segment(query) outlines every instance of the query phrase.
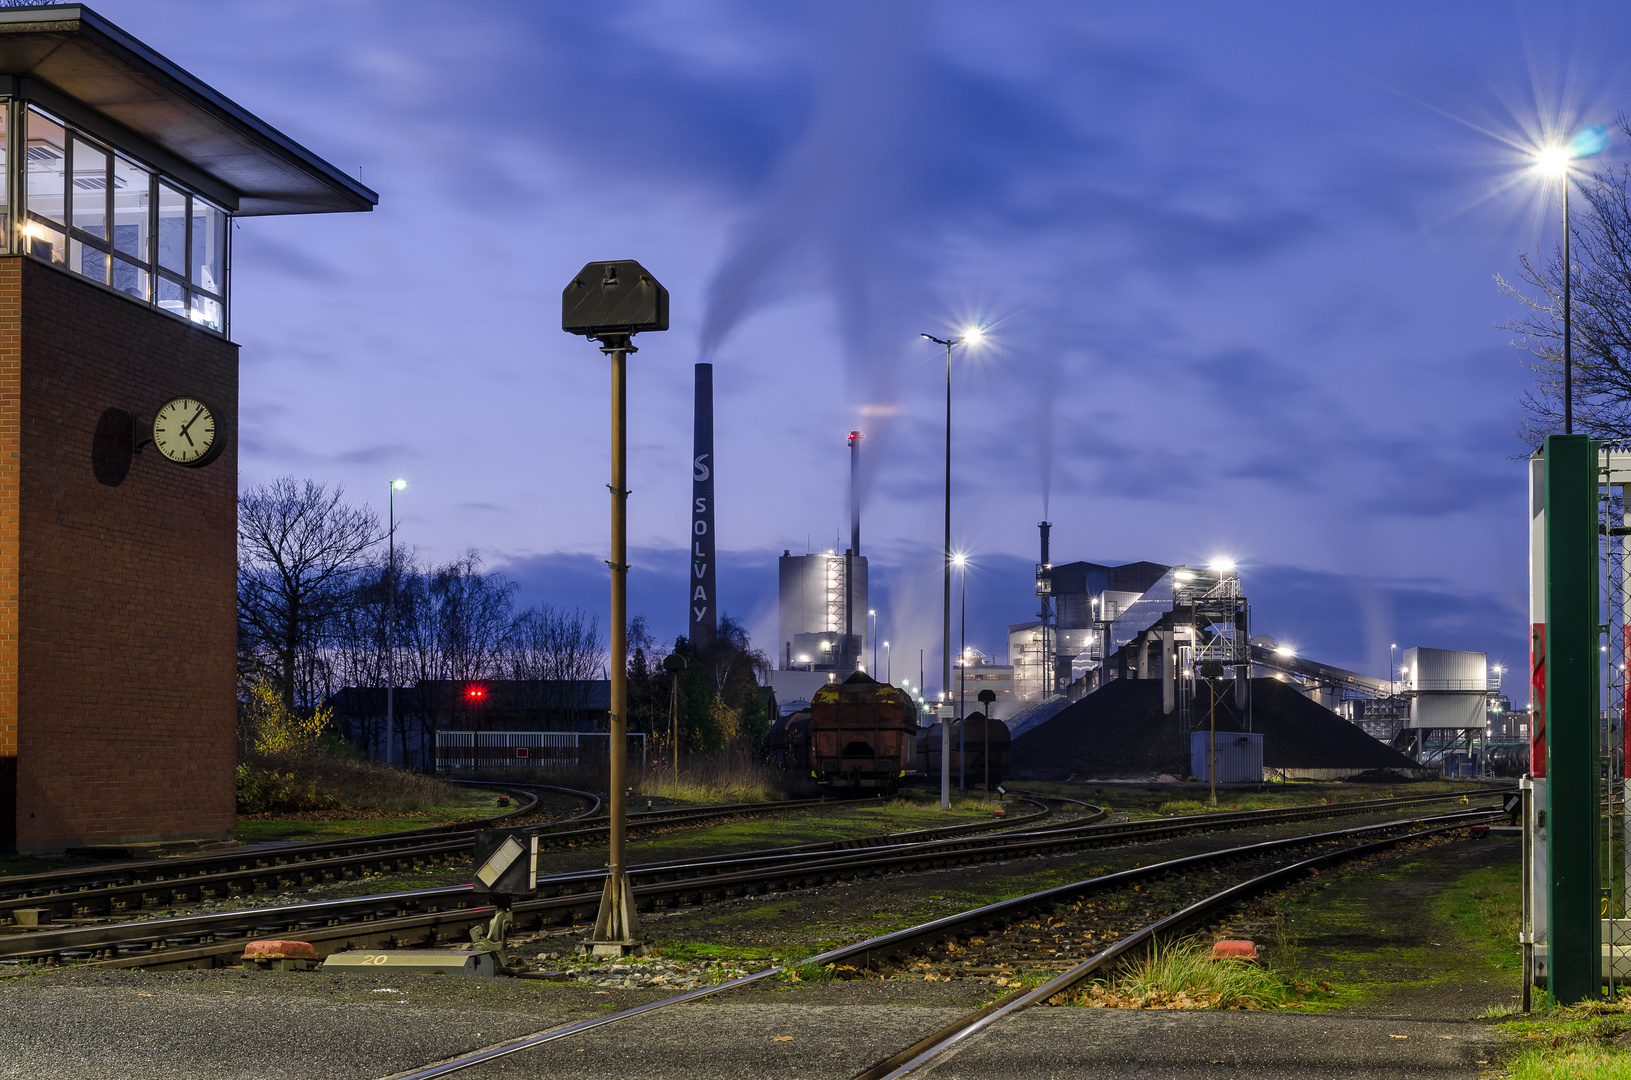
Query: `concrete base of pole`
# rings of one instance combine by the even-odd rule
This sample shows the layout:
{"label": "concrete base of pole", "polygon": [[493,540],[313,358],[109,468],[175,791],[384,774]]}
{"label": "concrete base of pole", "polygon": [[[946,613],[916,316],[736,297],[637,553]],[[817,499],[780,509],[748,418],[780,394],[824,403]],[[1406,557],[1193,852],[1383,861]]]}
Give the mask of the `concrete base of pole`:
{"label": "concrete base of pole", "polygon": [[603,891],[593,936],[577,948],[579,953],[597,956],[620,957],[643,954],[645,950],[640,935],[639,921],[630,883],[625,873],[615,872],[608,875]]}

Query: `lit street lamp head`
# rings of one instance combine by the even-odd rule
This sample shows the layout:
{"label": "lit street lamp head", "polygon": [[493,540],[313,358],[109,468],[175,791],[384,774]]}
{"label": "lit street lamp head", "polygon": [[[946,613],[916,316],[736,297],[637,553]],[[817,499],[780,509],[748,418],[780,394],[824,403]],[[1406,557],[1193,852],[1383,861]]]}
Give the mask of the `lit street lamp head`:
{"label": "lit street lamp head", "polygon": [[398,491],[403,490],[407,487],[407,481],[404,479],[396,479],[391,482],[391,488]]}
{"label": "lit street lamp head", "polygon": [[1610,143],[1610,136],[1605,125],[1599,123],[1588,125],[1580,130],[1566,143],[1545,147],[1535,154],[1534,163],[1536,170],[1546,175],[1559,178],[1566,176],[1572,161],[1596,156],[1606,150]]}
{"label": "lit street lamp head", "polygon": [[1535,155],[1534,168],[1546,176],[1560,177],[1566,173],[1572,157],[1567,148],[1562,146],[1552,146],[1544,149]]}

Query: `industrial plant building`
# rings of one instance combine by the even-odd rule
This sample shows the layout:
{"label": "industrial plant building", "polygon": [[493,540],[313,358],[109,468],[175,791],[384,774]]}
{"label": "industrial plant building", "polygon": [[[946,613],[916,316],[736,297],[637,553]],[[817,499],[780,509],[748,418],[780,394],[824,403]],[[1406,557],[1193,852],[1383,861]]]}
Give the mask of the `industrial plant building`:
{"label": "industrial plant building", "polygon": [[868,595],[868,568],[866,558],[847,550],[841,555],[833,551],[797,556],[786,550],[779,560],[779,609],[780,669],[850,673],[863,667],[869,644],[867,629]]}
{"label": "industrial plant building", "polygon": [[[1178,771],[1189,758],[1195,731],[1215,725],[1256,738],[1258,721],[1278,722],[1258,713],[1254,700],[1268,685],[1284,713],[1282,687],[1311,702],[1322,716],[1389,746],[1416,767],[1433,766],[1453,775],[1475,775],[1489,770],[1493,740],[1515,727],[1496,705],[1501,678],[1483,653],[1427,648],[1406,649],[1397,670],[1384,680],[1309,660],[1265,635],[1252,636],[1250,606],[1235,566],[1224,561],[1201,567],[1138,562],[1112,567],[1090,562],[1048,565],[1048,525],[1043,525],[1042,561],[1037,566],[1038,620],[1009,626],[1009,648],[1015,674],[1015,738],[1034,746],[1056,742],[1061,728],[1091,714],[1109,723],[1114,701],[1138,702],[1141,756]],[[1384,766],[1374,754],[1352,752],[1353,765],[1302,755],[1294,767],[1271,739],[1266,749],[1247,739],[1267,761],[1325,778]],[[1085,714],[1072,705],[1125,681],[1156,685],[1133,696],[1110,693]]]}

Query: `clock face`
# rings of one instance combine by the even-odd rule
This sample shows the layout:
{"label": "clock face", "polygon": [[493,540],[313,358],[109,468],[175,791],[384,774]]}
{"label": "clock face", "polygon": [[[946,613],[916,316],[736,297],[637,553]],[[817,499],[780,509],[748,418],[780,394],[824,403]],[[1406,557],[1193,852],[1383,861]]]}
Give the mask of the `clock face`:
{"label": "clock face", "polygon": [[184,396],[169,400],[159,407],[155,414],[152,426],[154,446],[168,460],[187,467],[200,467],[208,464],[217,458],[224,444],[217,416],[209,406],[196,398]]}

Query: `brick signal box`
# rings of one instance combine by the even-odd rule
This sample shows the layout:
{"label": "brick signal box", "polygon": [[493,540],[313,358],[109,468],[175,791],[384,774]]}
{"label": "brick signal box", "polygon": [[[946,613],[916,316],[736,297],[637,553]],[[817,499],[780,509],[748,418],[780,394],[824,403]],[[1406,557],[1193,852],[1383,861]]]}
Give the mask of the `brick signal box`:
{"label": "brick signal box", "polygon": [[[230,340],[229,229],[233,217],[369,210],[375,194],[82,6],[0,9],[0,222],[0,678],[0,849],[41,853],[85,846],[229,837],[234,825],[238,347]],[[204,467],[184,468],[139,442],[158,405],[181,396],[209,403],[223,450]]]}

